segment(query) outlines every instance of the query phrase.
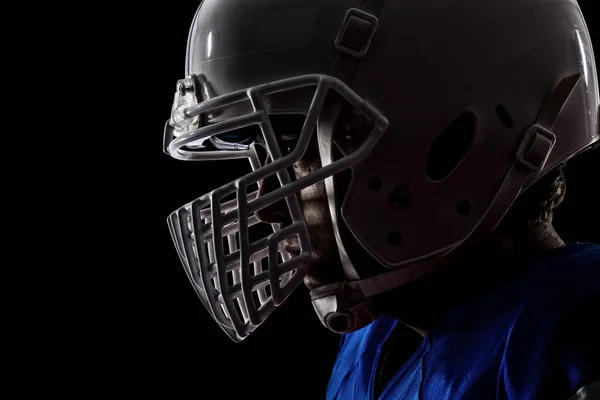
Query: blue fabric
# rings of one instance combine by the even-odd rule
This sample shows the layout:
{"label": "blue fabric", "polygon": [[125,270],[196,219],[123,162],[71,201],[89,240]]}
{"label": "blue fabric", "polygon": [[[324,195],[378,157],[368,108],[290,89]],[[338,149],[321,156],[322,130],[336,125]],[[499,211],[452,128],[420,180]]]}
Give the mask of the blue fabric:
{"label": "blue fabric", "polygon": [[[566,399],[584,384],[600,379],[600,246],[587,243],[578,243],[550,251],[546,257],[539,260],[520,277],[480,298],[477,302],[462,306],[449,313],[434,331],[429,333],[419,348],[396,374],[383,390],[379,398],[383,400],[394,399],[456,400],[463,399]],[[327,390],[327,400],[374,399],[374,378],[382,346],[399,322],[385,315],[363,329],[343,336],[341,340],[339,352]]]}

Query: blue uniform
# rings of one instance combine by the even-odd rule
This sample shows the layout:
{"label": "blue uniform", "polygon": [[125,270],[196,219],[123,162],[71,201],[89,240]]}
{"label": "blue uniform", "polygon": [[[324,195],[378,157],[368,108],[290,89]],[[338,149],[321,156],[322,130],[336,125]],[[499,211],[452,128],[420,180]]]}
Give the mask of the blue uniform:
{"label": "blue uniform", "polygon": [[[550,251],[546,257],[539,260],[521,276],[500,288],[487,293],[476,302],[459,307],[446,315],[436,329],[430,332],[416,351],[381,392],[379,399],[403,399],[448,400],[471,399],[479,400],[496,399],[565,399],[574,394],[578,388],[600,378],[600,246],[587,243],[578,243]],[[377,366],[383,345],[399,322],[392,318],[384,316],[363,329],[343,336],[341,340],[339,352],[327,390],[327,400],[374,399],[374,385]]]}

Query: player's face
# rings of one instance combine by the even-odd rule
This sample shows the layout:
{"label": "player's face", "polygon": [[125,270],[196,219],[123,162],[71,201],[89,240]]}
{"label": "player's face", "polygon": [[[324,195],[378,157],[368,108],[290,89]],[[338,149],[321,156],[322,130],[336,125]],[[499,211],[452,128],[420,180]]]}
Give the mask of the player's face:
{"label": "player's face", "polygon": [[[302,190],[299,194],[300,205],[307,225],[311,241],[312,248],[311,267],[304,281],[305,285],[310,289],[327,284],[344,281],[344,274],[331,219],[325,186],[324,182],[320,182]],[[344,225],[339,231],[346,245],[347,252],[361,276],[371,276],[386,270],[364,251],[362,247],[354,238]],[[321,167],[319,151],[316,141],[313,141],[300,161],[294,165],[293,172],[296,179],[302,178]],[[264,222],[271,223],[285,222],[290,220],[285,201],[281,201],[256,213],[257,217]],[[265,180],[261,187],[260,194],[266,194],[279,186],[274,178]],[[292,254],[300,252],[298,241],[287,240],[286,249]],[[337,179],[342,187],[336,192],[343,194],[345,190],[343,186],[348,184],[348,179]]]}
{"label": "player's face", "polygon": [[[320,182],[302,190],[299,194],[300,205],[305,219],[311,240],[312,249],[311,266],[309,272],[305,278],[304,282],[309,289],[326,284],[343,280],[343,271],[338,253],[327,202],[327,197],[324,183]],[[307,175],[321,166],[318,148],[315,144],[311,144],[302,159],[294,165],[294,175],[292,179],[298,179]],[[285,203],[281,201],[256,213],[261,221],[269,223],[285,223],[290,219]],[[277,184],[274,178],[269,178],[262,182],[260,194],[263,195],[275,189]],[[293,255],[299,253],[300,249],[298,241],[287,239],[285,248]]]}

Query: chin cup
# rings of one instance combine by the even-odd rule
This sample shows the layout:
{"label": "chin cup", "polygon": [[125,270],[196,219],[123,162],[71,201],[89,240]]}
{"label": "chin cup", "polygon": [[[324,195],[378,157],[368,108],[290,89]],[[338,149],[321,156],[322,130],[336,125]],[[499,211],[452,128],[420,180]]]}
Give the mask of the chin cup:
{"label": "chin cup", "polygon": [[359,329],[369,324],[378,318],[380,314],[376,311],[370,298],[363,296],[362,292],[349,286],[345,283],[338,283],[320,287],[313,290],[310,293],[313,306],[322,324],[332,332],[340,334],[348,333]]}

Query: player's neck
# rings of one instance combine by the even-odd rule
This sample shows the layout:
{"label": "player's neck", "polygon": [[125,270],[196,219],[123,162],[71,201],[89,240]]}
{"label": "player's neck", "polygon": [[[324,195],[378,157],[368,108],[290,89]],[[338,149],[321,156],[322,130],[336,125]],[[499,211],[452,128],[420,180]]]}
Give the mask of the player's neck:
{"label": "player's neck", "polygon": [[502,253],[509,258],[525,259],[534,258],[547,251],[556,248],[563,247],[565,244],[553,227],[551,222],[533,225],[526,230],[517,234],[502,237],[500,240]]}
{"label": "player's neck", "polygon": [[[457,263],[410,287],[399,289],[396,294],[389,293],[395,300],[385,300],[398,305],[397,309],[389,310],[389,314],[401,320],[415,331],[424,336],[451,310],[469,302],[475,301],[480,294],[499,284],[504,280],[521,272],[530,261],[540,256],[546,251],[564,246],[564,242],[555,231],[551,223],[546,223],[533,226],[517,234],[500,236],[492,236],[488,242],[468,254]],[[407,309],[406,304],[414,305]],[[471,282],[478,282],[474,286]]]}

